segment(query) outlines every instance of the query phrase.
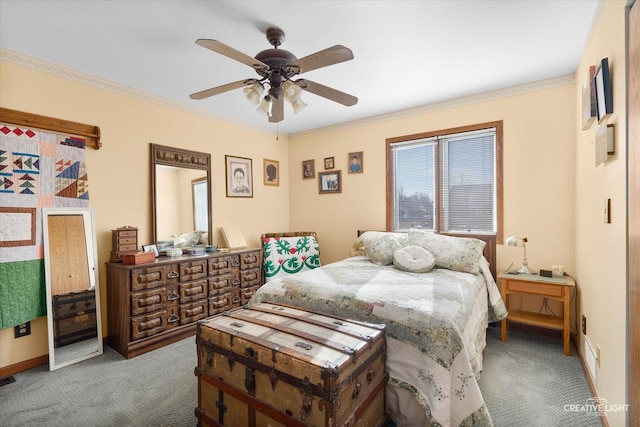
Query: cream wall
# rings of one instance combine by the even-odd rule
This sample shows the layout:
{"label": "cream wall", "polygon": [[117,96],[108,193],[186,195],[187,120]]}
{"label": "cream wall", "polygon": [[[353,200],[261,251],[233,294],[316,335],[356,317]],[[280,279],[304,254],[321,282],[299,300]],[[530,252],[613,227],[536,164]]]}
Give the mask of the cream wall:
{"label": "cream wall", "polygon": [[[597,388],[599,396],[606,399],[609,404],[624,404],[626,400],[626,356],[628,352],[626,326],[627,313],[626,308],[626,202],[625,43],[625,1],[605,1],[581,60],[577,72],[577,81],[582,83],[587,76],[589,66],[598,64],[602,58],[608,57],[612,75],[613,97],[613,113],[605,122],[615,125],[615,154],[603,165],[595,166],[594,137],[598,124],[594,122],[588,130],[582,131],[580,122],[576,123],[575,132],[577,136],[575,143],[576,163],[575,183],[576,187],[575,217],[576,277],[581,289],[578,300],[581,314],[587,316],[587,336],[593,346],[599,346],[601,359],[597,371]],[[625,425],[625,411],[611,412],[606,414],[611,426]],[[603,205],[606,198],[611,198],[611,224],[605,224],[603,218]],[[577,102],[581,102],[581,90],[577,86],[575,96]],[[579,345],[583,348],[583,335],[579,334]]]}
{"label": "cream wall", "polygon": [[[313,228],[320,236],[323,263],[335,261],[347,255],[359,229],[384,229],[386,222],[386,138],[499,120],[504,122],[504,235],[528,236],[527,253],[530,265],[533,269],[548,268],[553,264],[563,264],[568,271],[574,271],[573,221],[574,211],[575,170],[574,149],[576,119],[575,114],[574,84],[571,80],[562,85],[465,105],[443,104],[440,109],[413,116],[320,133],[291,136],[290,141],[290,157],[291,225],[293,229]],[[316,171],[323,171],[323,158],[334,156],[337,169],[343,170],[342,194],[318,194],[317,180],[302,180],[301,164],[302,160],[315,159]],[[505,268],[512,262],[519,264],[522,259],[522,248],[508,248],[498,245],[498,269]],[[347,152],[364,151],[364,174],[347,174]]]}
{"label": "cream wall", "polygon": [[[91,205],[96,211],[100,263],[107,261],[110,249],[110,229],[125,225],[139,226],[142,241],[151,241],[149,187],[148,142],[177,146],[213,153],[213,189],[214,227],[234,223],[240,225],[251,245],[258,245],[258,235],[265,230],[316,230],[320,238],[323,264],[346,257],[358,229],[383,229],[385,225],[385,138],[496,120],[504,121],[504,235],[527,236],[529,264],[536,270],[560,263],[578,282],[578,311],[588,316],[588,338],[602,349],[597,384],[598,395],[617,405],[625,402],[626,307],[625,256],[624,55],[624,1],[605,1],[574,78],[547,82],[511,91],[447,103],[381,120],[364,121],[339,127],[279,138],[215,121],[7,63],[0,63],[0,106],[101,126],[104,148],[88,153]],[[581,87],[589,65],[596,64],[602,57],[608,57],[613,71],[614,113],[607,121],[616,125],[616,154],[604,165],[595,168],[593,140],[596,124],[586,131],[581,130]],[[31,336],[14,341],[12,329],[0,331],[0,367],[46,353],[45,322],[36,319]],[[224,188],[224,153],[253,158],[255,195],[253,199],[226,199]],[[301,161],[315,159],[316,173],[323,170],[323,158],[334,157],[336,168],[343,171],[342,193],[319,195],[317,180],[302,180]],[[262,187],[262,161],[264,157],[281,161],[280,187]],[[499,246],[497,250],[499,270],[521,261],[522,249]],[[364,151],[364,174],[347,174],[347,152]],[[605,198],[612,198],[612,224],[603,224],[602,209]],[[624,413],[608,413],[609,425],[624,425]],[[100,277],[104,292],[105,275],[103,266]],[[578,332],[580,352],[583,338]]]}
{"label": "cream wall", "polygon": [[[98,150],[89,149],[87,153],[90,199],[90,205],[95,211],[103,318],[103,330],[106,331],[106,274],[105,263],[109,261],[111,248],[111,230],[126,225],[139,227],[139,244],[152,243],[150,181],[150,143],[180,147],[212,154],[212,188],[213,224],[216,231],[222,225],[240,225],[249,246],[258,247],[260,234],[266,230],[285,230],[289,227],[288,148],[287,136],[281,136],[277,141],[274,135],[234,126],[201,116],[180,111],[143,100],[7,62],[0,62],[0,107],[100,126],[103,147]],[[0,331],[0,368],[34,358],[47,353],[46,322],[38,319],[32,323],[32,333],[29,337],[14,339],[13,327]],[[225,187],[225,154],[253,159],[254,187],[254,198],[227,198]],[[281,168],[280,187],[263,186],[262,166],[264,158],[280,161]]]}

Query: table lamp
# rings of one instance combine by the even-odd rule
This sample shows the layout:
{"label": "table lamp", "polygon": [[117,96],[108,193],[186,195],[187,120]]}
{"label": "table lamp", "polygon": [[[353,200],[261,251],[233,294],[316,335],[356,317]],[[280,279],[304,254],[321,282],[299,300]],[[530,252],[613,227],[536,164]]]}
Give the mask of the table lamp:
{"label": "table lamp", "polygon": [[508,246],[522,246],[524,249],[524,256],[523,260],[522,265],[517,271],[517,273],[522,274],[533,274],[532,270],[528,266],[526,251],[526,246],[527,238],[522,238],[514,236],[511,236],[506,239],[505,244]]}

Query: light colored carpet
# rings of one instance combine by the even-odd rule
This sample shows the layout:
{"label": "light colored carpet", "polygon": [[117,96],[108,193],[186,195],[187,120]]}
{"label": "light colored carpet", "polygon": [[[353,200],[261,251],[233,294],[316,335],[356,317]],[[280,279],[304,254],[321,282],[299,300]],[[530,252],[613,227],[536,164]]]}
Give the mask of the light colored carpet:
{"label": "light colored carpet", "polygon": [[[16,382],[0,387],[0,425],[8,427],[21,427],[140,426],[196,426],[194,409],[197,405],[197,380],[193,372],[197,363],[195,341],[192,337],[132,359],[126,360],[109,347],[105,347],[105,353],[101,356],[50,372],[47,365],[14,375]],[[566,412],[564,404],[582,404],[591,397],[580,362],[574,351],[573,357],[564,357],[560,340],[537,335],[509,331],[507,344],[500,341],[499,328],[491,327],[488,332],[483,371],[480,384],[495,426],[601,426],[599,419],[586,413]]]}
{"label": "light colored carpet", "polygon": [[592,397],[583,369],[575,348],[572,343],[571,356],[564,356],[562,340],[545,336],[509,330],[506,343],[500,340],[500,328],[490,326],[487,337],[487,347],[485,351],[483,369],[479,383],[490,414],[496,426],[576,427],[581,426],[601,426],[600,418],[591,413],[564,410],[567,404],[586,405],[588,399]]}

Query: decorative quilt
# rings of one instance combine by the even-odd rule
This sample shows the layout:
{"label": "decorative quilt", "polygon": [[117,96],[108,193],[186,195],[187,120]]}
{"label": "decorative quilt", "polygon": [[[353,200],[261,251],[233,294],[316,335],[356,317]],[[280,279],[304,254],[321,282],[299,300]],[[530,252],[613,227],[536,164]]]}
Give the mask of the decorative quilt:
{"label": "decorative quilt", "polygon": [[89,207],[88,181],[85,159],[85,141],[79,138],[8,124],[0,124],[0,330],[46,315],[42,223],[42,207]]}
{"label": "decorative quilt", "polygon": [[314,270],[271,280],[258,290],[249,303],[270,302],[292,305],[320,313],[375,323],[384,323],[387,327],[389,384],[406,389],[414,395],[433,426],[465,426],[472,425],[491,426],[492,422],[477,382],[482,366],[482,352],[486,344],[486,329],[489,322],[501,320],[507,313],[496,284],[489,271],[488,261],[482,258],[480,275],[438,268],[426,273],[405,272],[391,266],[375,265],[367,256],[355,256]]}
{"label": "decorative quilt", "polygon": [[263,239],[264,267],[265,280],[267,281],[280,276],[293,274],[314,269],[320,266],[320,258],[319,247],[316,238],[312,236],[298,236],[294,237],[272,237]]}

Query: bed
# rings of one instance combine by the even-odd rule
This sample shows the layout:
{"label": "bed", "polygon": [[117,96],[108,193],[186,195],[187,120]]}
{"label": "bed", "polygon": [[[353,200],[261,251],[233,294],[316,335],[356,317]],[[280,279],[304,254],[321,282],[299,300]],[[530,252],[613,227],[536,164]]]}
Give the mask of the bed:
{"label": "bed", "polygon": [[[491,249],[483,240],[438,235],[412,229],[409,233],[367,232],[358,237],[349,258],[312,270],[274,279],[264,284],[248,303],[271,302],[290,305],[321,313],[369,322],[386,324],[388,345],[387,360],[389,379],[387,390],[387,413],[398,426],[442,426],[493,425],[477,382],[482,368],[482,353],[486,344],[486,329],[489,323],[506,317],[506,310],[492,274],[492,266],[484,255],[495,254],[495,239]],[[418,271],[414,266],[416,260],[424,267]],[[413,253],[407,257],[405,253],[419,249],[425,251]],[[425,257],[432,268],[425,270]]]}

